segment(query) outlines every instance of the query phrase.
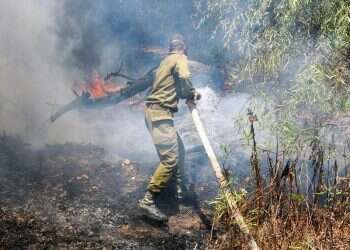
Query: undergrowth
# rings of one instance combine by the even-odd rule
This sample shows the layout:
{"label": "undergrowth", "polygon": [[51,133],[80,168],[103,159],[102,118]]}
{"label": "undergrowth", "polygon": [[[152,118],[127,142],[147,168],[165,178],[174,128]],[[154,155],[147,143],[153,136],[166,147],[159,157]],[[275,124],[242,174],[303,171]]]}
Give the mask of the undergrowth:
{"label": "undergrowth", "polygon": [[[261,150],[256,147],[254,124],[256,120],[251,112],[249,119],[251,126],[250,130],[252,146],[251,162],[252,174],[240,187],[230,185],[230,199],[234,199],[260,248],[265,249],[350,249],[350,167],[346,160],[342,161],[344,165],[340,166],[340,161],[335,154],[330,154],[319,141],[312,142],[308,148],[304,148],[305,152],[300,152],[291,158],[276,144],[276,151]],[[208,244],[208,249],[249,249],[237,226],[228,205],[227,190],[220,192],[217,197],[212,203],[215,213],[213,231]],[[344,149],[343,154],[347,156],[349,149]]]}

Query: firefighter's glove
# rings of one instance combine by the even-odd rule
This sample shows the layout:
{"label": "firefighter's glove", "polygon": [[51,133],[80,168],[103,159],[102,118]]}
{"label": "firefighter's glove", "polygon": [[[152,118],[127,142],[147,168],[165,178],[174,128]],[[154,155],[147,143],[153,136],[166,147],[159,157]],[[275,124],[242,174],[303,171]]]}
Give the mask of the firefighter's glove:
{"label": "firefighter's glove", "polygon": [[200,100],[202,96],[199,92],[195,91],[191,96],[191,97],[187,99],[186,103],[192,102],[190,103],[193,103],[195,106],[199,100]]}
{"label": "firefighter's glove", "polygon": [[195,104],[201,99],[202,95],[198,92],[196,92],[198,91],[194,92],[194,94],[192,98],[192,99]]}

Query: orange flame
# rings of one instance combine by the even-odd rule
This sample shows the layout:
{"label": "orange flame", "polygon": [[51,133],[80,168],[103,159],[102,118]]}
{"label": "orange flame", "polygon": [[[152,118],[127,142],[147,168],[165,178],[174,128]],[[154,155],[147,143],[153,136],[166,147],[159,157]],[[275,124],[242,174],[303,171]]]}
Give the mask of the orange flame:
{"label": "orange flame", "polygon": [[91,99],[99,99],[120,91],[120,90],[124,87],[120,84],[113,83],[109,81],[104,81],[99,74],[99,73],[96,72],[93,78],[87,83],[77,84],[73,87],[73,91],[77,96],[81,96],[86,95]]}

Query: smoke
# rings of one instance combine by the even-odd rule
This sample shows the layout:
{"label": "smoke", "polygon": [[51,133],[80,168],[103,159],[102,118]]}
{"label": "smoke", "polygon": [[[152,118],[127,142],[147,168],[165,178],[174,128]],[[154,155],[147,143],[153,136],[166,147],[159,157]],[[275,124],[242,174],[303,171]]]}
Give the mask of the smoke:
{"label": "smoke", "polygon": [[[1,12],[0,75],[0,129],[11,134],[19,134],[27,141],[37,146],[48,144],[69,142],[101,145],[114,156],[141,158],[146,155],[156,157],[150,136],[145,127],[142,109],[119,105],[100,110],[74,111],[67,113],[54,123],[48,121],[49,116],[61,106],[71,101],[74,97],[70,90],[74,81],[85,81],[95,71],[105,74],[114,70],[123,62],[124,66],[123,71],[132,75],[139,76],[160,61],[160,56],[144,53],[143,47],[166,47],[168,37],[175,32],[183,32],[189,45],[191,60],[201,53],[201,46],[206,46],[199,33],[194,32],[191,22],[192,2],[182,1],[178,3],[169,0],[159,6],[159,1],[144,2],[139,0],[125,1],[63,1],[59,2],[51,1],[30,0],[19,6],[10,2],[0,2]],[[203,120],[218,153],[222,144],[227,144],[238,138],[237,130],[234,125],[233,116],[246,107],[247,97],[243,96],[221,99],[213,89],[217,89],[218,82],[211,79],[211,68],[204,67],[204,71],[194,74],[193,83],[204,95],[199,107]],[[200,144],[185,104],[183,102],[176,119],[180,130],[191,130],[183,135],[187,148]]]}
{"label": "smoke", "polygon": [[54,102],[65,102],[70,96],[64,83],[68,82],[64,73],[56,60],[58,55],[55,46],[56,37],[53,28],[54,23],[52,18],[54,6],[53,2],[45,1],[24,1],[20,4],[9,1],[3,1],[0,3],[1,15],[0,30],[1,30],[0,53],[0,129],[12,133],[20,134],[27,139],[35,139],[38,141],[47,137],[47,131],[43,128],[47,115],[50,111],[50,105]]}
{"label": "smoke", "polygon": [[[87,68],[81,66],[85,60],[90,68],[99,63],[97,52],[101,50],[101,55],[108,54],[109,48],[101,49],[103,44],[97,42],[95,47],[91,47],[92,53],[89,60],[90,53],[86,53],[81,59],[80,64],[72,59],[70,64],[61,59],[67,57],[74,42],[68,41],[63,45],[64,36],[59,31],[62,27],[59,20],[70,20],[70,13],[55,1],[45,1],[29,0],[19,5],[13,2],[6,1],[0,3],[1,15],[0,28],[1,32],[0,53],[0,129],[11,134],[19,134],[27,141],[38,146],[48,143],[63,143],[67,142],[90,143],[96,142],[98,137],[103,142],[99,130],[107,131],[111,127],[105,128],[97,125],[83,117],[77,112],[73,112],[52,125],[48,120],[49,116],[62,105],[71,101],[74,97],[70,89],[75,79],[76,69],[87,72]],[[92,40],[84,34],[76,34],[78,40]],[[119,119],[119,123],[114,123],[115,127],[129,127]],[[98,121],[102,116],[92,113]],[[76,27],[79,23],[73,22],[72,26]],[[115,57],[111,53],[110,60]],[[73,51],[72,56],[78,55]],[[135,119],[131,114],[130,119]]]}
{"label": "smoke", "polygon": [[[149,134],[144,123],[143,110],[138,107],[131,108],[121,104],[99,110],[75,111],[69,112],[52,124],[48,120],[51,114],[63,105],[75,98],[71,90],[74,81],[84,82],[96,71],[104,75],[117,69],[123,63],[123,73],[138,77],[159,63],[161,55],[145,53],[144,47],[160,47],[166,49],[169,36],[175,32],[183,33],[188,43],[190,59],[201,60],[203,55],[208,55],[205,34],[194,30],[191,18],[193,10],[191,1],[143,1],[139,0],[121,1],[88,1],[84,0],[58,1],[28,0],[19,5],[9,1],[0,3],[0,28],[1,32],[0,51],[0,130],[19,135],[32,144],[39,147],[46,144],[65,143],[81,143],[98,145],[104,147],[113,159],[128,158],[135,160],[157,161],[157,155]],[[198,106],[203,121],[215,150],[226,165],[235,166],[235,174],[247,173],[249,151],[240,144],[240,132],[234,121],[235,117],[246,110],[250,96],[237,94],[223,98],[218,91],[221,81],[212,78],[213,69],[207,66],[195,63],[194,67],[204,69],[193,75],[193,84],[204,95]],[[176,116],[176,124],[184,140],[186,149],[201,145],[186,106],[183,101],[180,106],[180,111]],[[224,145],[229,147],[230,157],[221,154]],[[198,156],[203,159],[204,153]]]}
{"label": "smoke", "polygon": [[[47,120],[51,114],[63,105],[75,98],[71,91],[72,84],[76,81],[84,81],[95,71],[105,74],[114,70],[123,62],[125,73],[139,76],[160,62],[160,56],[144,53],[143,48],[149,46],[166,47],[168,37],[175,32],[183,32],[187,38],[190,47],[197,48],[193,45],[198,38],[194,34],[191,24],[191,2],[178,3],[171,1],[164,3],[157,1],[144,2],[139,0],[125,1],[53,1],[29,0],[19,4],[4,0],[0,4],[0,28],[1,32],[0,51],[0,130],[7,133],[20,135],[27,141],[37,146],[49,143],[63,143],[70,142],[99,144],[114,152],[129,154],[132,149],[140,149],[140,155],[144,152],[155,152],[144,124],[142,111],[118,106],[96,111],[90,110],[86,113],[74,111],[67,114],[52,124]],[[149,145],[142,148],[138,145]],[[160,8],[164,13],[159,13]]]}
{"label": "smoke", "polygon": [[154,0],[148,1],[135,0],[125,1],[121,0],[115,1],[110,0],[98,1],[90,1],[79,0],[75,1],[64,1],[61,7],[61,18],[57,18],[57,33],[59,38],[58,46],[62,52],[62,59],[68,70],[79,71],[85,74],[97,70],[104,73],[115,69],[121,60],[128,71],[138,74],[144,70],[147,64],[147,69],[158,63],[159,58],[154,58],[150,55],[146,56],[142,49],[149,46],[167,47],[167,43],[168,37],[175,32],[180,32],[185,34],[190,44],[195,40],[195,33],[192,27],[191,18],[192,5],[191,1],[158,1]]}

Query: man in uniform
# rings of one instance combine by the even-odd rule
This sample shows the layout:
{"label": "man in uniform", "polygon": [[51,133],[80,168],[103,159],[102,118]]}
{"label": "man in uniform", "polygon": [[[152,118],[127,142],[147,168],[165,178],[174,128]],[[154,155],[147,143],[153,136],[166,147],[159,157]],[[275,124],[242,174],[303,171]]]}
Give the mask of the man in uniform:
{"label": "man in uniform", "polygon": [[144,198],[139,202],[139,206],[143,209],[147,216],[158,221],[166,221],[167,217],[155,204],[155,199],[161,191],[169,185],[173,177],[176,177],[178,199],[182,199],[182,186],[181,182],[184,164],[184,156],[185,150],[181,139],[174,126],[174,113],[177,112],[177,106],[179,99],[184,99],[188,102],[195,101],[200,99],[200,94],[195,91],[190,80],[190,73],[186,54],[187,49],[182,35],[176,34],[169,40],[169,54],[164,58],[155,72],[155,77],[151,91],[146,100],[145,117],[147,127],[150,133],[160,159],[160,162],[150,181]]}

